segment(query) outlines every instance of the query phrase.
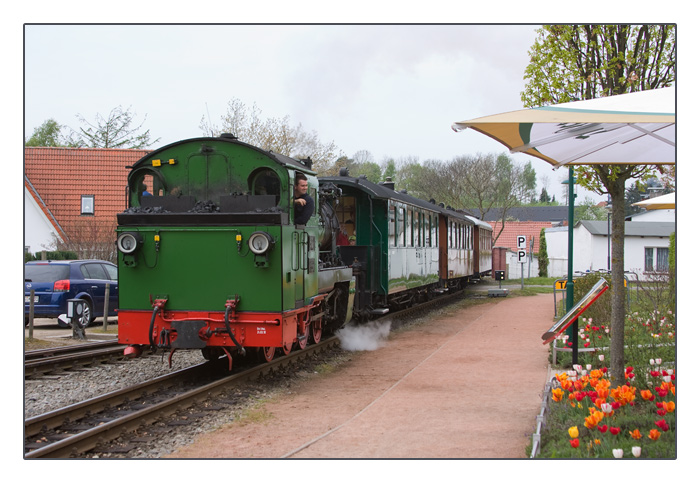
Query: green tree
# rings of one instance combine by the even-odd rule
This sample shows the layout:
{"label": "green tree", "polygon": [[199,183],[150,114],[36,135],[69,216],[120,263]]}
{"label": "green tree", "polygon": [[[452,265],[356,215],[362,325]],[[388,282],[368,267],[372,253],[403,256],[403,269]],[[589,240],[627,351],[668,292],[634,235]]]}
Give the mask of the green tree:
{"label": "green tree", "polygon": [[606,208],[597,205],[590,197],[586,197],[583,202],[582,202],[574,208],[574,219],[575,223],[581,220],[595,220],[602,221],[608,219],[608,212]]}
{"label": "green tree", "polygon": [[538,257],[538,277],[548,277],[548,270],[549,260],[547,250],[547,246],[545,234],[545,228],[542,228],[540,234]]}
{"label": "green tree", "polygon": [[[670,86],[676,81],[676,33],[674,25],[548,25],[538,30],[538,37],[529,52],[530,62],[525,72],[526,85],[521,97],[525,107],[532,107],[620,94]],[[635,165],[593,165],[576,168],[578,182],[592,192],[609,194],[612,202],[612,266],[611,355],[612,378],[619,383],[624,382],[624,321],[625,317],[624,258],[625,182],[632,178],[644,178],[651,175],[654,168]]]}
{"label": "green tree", "polygon": [[76,147],[107,148],[138,149],[143,149],[159,141],[160,138],[151,141],[150,130],[141,131],[146,118],[136,127],[132,127],[136,114],[131,112],[131,108],[124,110],[120,105],[110,111],[106,119],[99,112],[94,119],[94,123],[88,122],[80,113],[76,116],[82,125],[78,131],[72,130],[69,138],[68,145]]}
{"label": "green tree", "polygon": [[356,171],[351,174],[354,176],[358,176],[362,175],[366,176],[368,180],[374,183],[378,183],[383,180],[381,167],[375,162],[370,161],[366,161],[358,165]]}
{"label": "green tree", "polygon": [[396,176],[397,170],[395,162],[393,159],[388,159],[384,164],[383,177],[384,180],[389,179],[394,180],[395,176]]}
{"label": "green tree", "polygon": [[64,126],[60,125],[57,121],[52,118],[47,120],[40,126],[34,129],[32,136],[25,143],[26,146],[35,147],[58,147],[63,146],[63,138],[61,132]]}

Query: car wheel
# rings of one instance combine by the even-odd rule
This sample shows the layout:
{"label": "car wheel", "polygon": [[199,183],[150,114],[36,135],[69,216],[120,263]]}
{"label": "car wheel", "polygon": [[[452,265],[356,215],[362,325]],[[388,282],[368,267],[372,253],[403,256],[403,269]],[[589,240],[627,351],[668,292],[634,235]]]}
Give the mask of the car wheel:
{"label": "car wheel", "polygon": [[78,321],[79,326],[83,329],[87,328],[91,323],[94,319],[91,305],[89,301],[85,300],[84,309],[82,316]]}

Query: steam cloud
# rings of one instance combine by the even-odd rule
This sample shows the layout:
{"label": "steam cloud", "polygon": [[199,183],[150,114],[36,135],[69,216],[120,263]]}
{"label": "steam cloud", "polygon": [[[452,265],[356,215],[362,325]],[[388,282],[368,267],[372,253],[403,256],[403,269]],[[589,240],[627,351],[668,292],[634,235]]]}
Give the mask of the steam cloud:
{"label": "steam cloud", "polygon": [[387,321],[380,323],[375,320],[363,325],[345,327],[336,332],[341,342],[341,347],[346,350],[353,351],[369,351],[376,350],[384,346],[387,338],[390,332],[391,322]]}

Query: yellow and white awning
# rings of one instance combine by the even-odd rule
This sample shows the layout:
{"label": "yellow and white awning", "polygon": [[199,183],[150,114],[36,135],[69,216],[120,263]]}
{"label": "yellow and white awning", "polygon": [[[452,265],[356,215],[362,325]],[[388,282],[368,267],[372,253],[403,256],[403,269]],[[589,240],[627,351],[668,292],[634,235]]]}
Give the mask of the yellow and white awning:
{"label": "yellow and white awning", "polygon": [[470,128],[482,133],[502,143],[513,153],[522,152],[544,160],[556,167],[571,164],[675,164],[676,152],[675,108],[675,87],[633,93],[503,113],[454,123],[451,129],[458,131]]}

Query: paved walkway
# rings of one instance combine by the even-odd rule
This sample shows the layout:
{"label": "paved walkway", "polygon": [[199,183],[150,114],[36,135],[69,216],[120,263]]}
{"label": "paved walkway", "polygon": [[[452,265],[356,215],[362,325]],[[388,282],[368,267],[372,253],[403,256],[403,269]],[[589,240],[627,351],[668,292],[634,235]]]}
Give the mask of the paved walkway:
{"label": "paved walkway", "polygon": [[377,350],[352,354],[352,359],[332,373],[302,381],[287,394],[267,403],[264,408],[266,416],[262,421],[240,421],[200,437],[196,442],[173,453],[171,457],[184,458],[527,458],[525,448],[531,439],[547,376],[547,346],[542,344],[541,336],[552,324],[551,295],[494,299],[491,303],[450,310],[444,315],[406,330],[392,333],[385,346]]}

